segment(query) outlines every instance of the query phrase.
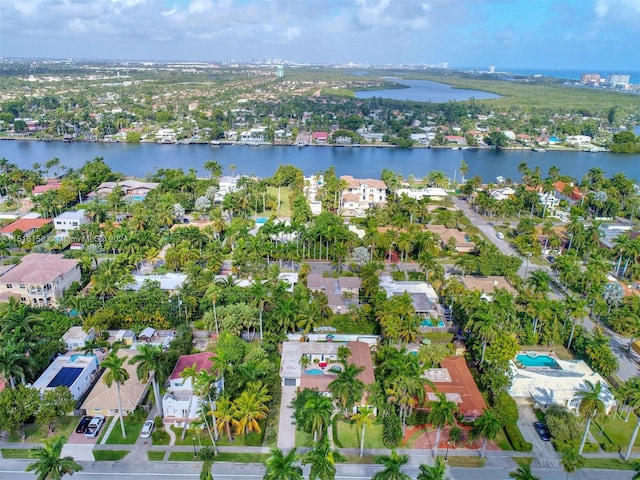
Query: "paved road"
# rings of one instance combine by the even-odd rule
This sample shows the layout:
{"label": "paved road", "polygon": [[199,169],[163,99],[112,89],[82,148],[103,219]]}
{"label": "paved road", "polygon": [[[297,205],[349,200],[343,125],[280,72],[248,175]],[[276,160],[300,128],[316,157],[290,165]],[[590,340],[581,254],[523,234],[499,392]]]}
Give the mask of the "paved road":
{"label": "paved road", "polygon": [[[119,462],[104,462],[86,463],[80,462],[84,470],[75,474],[73,478],[88,480],[103,480],[107,478],[122,480],[136,480],[140,479],[157,480],[192,480],[199,477],[201,462],[147,462],[142,465]],[[516,468],[512,460],[504,458],[505,465],[491,465],[481,468],[472,469],[464,468],[450,468],[446,475],[453,480],[494,480],[509,479],[509,472]],[[257,464],[238,464],[221,462],[213,464],[213,472],[215,480],[261,479],[264,474],[264,466]],[[36,478],[32,473],[25,473],[24,470],[30,462],[25,460],[0,460],[0,480],[32,480]],[[382,467],[375,465],[338,465],[336,480],[368,480]],[[629,480],[634,475],[629,471],[595,470],[582,470],[572,474],[572,480]],[[533,467],[533,473],[546,480],[566,480],[566,473],[560,468],[549,469]],[[418,466],[411,464],[402,469],[413,478],[417,478]],[[308,467],[304,467],[304,473],[308,476]]]}

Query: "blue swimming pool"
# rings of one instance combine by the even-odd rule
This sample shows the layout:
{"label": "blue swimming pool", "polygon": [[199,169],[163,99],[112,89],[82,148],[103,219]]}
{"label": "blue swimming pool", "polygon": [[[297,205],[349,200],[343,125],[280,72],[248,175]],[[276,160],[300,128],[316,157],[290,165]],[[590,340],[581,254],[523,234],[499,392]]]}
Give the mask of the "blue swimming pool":
{"label": "blue swimming pool", "polygon": [[445,325],[443,321],[441,320],[438,321],[437,325],[434,325],[432,320],[430,319],[424,319],[423,321],[422,319],[421,326],[424,327],[433,327],[435,326],[440,327],[444,327]]}
{"label": "blue swimming pool", "polygon": [[305,371],[305,374],[312,375],[324,375],[324,373],[322,370],[313,368],[315,369],[310,369]]}
{"label": "blue swimming pool", "polygon": [[265,224],[268,220],[268,218],[264,217],[259,217],[255,219],[255,223],[258,224]]}
{"label": "blue swimming pool", "polygon": [[524,353],[516,355],[516,360],[525,367],[532,368],[558,368],[559,366],[556,360],[550,356],[546,354],[539,354],[533,352],[529,353]]}

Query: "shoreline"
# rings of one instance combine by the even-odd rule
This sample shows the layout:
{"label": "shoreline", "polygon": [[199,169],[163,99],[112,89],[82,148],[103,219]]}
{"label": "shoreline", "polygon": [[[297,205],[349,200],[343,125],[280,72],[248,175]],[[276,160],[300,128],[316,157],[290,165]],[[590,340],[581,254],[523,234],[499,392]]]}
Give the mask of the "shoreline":
{"label": "shoreline", "polygon": [[[219,141],[219,143],[203,142],[190,142],[182,143],[179,141],[171,143],[166,143],[146,141],[131,143],[124,141],[100,141],[74,140],[70,142],[62,140],[62,138],[46,139],[30,137],[12,137],[0,136],[0,141],[19,141],[53,143],[66,143],[71,144],[76,143],[89,144],[93,143],[110,144],[114,143],[119,144],[128,144],[132,145],[141,144],[168,145],[209,145],[213,147],[219,146],[262,147],[295,147],[299,148],[314,147],[353,148],[400,148],[395,145],[385,144],[361,144],[355,145],[317,144],[306,144],[262,142],[258,143],[246,143],[230,141]],[[558,151],[590,153],[616,153],[602,147],[593,146],[593,149],[582,149],[563,146],[532,147],[524,146],[510,146],[497,149],[497,150],[514,151],[529,151],[539,153]],[[462,147],[437,145],[439,146],[427,146],[417,145],[406,149],[463,150],[491,150],[495,148],[486,146],[466,146]],[[625,155],[623,152],[619,155]]]}

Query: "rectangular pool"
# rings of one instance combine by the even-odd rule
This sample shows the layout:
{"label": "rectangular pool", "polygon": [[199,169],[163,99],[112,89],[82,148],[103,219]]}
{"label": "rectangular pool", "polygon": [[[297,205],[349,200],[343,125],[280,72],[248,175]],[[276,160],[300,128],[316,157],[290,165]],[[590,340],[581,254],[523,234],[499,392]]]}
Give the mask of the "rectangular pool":
{"label": "rectangular pool", "polygon": [[546,354],[538,354],[533,352],[531,353],[524,353],[516,355],[516,360],[526,368],[558,368],[559,366],[555,359],[550,356]]}

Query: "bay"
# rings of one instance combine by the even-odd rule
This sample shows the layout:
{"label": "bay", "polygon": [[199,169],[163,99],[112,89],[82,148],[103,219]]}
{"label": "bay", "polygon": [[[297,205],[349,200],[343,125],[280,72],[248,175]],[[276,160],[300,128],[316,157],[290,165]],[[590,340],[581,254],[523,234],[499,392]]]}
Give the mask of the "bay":
{"label": "bay", "polygon": [[388,79],[410,88],[363,91],[356,91],[355,96],[360,99],[373,98],[373,97],[400,100],[409,100],[413,101],[443,103],[451,101],[464,101],[472,98],[479,99],[491,99],[500,98],[500,96],[492,93],[477,90],[457,89],[449,85],[431,81],[423,80],[411,80],[390,78]]}
{"label": "bay", "polygon": [[350,175],[361,178],[379,178],[382,170],[386,168],[407,176],[424,177],[434,170],[444,171],[450,178],[460,180],[460,163],[464,159],[469,166],[469,176],[479,175],[486,183],[493,182],[499,176],[517,181],[522,177],[517,168],[522,161],[532,169],[539,165],[544,177],[552,165],[559,166],[561,173],[579,179],[591,168],[601,168],[607,177],[620,172],[633,179],[640,180],[640,155],[563,151],[533,152],[529,150],[487,150],[407,149],[364,147],[357,148],[347,147],[244,146],[234,145],[211,146],[207,144],[193,145],[128,144],[124,143],[76,143],[25,141],[0,141],[0,156],[22,168],[30,168],[35,163],[43,164],[56,156],[66,166],[76,169],[96,157],[102,157],[111,168],[130,176],[143,178],[158,169],[169,168],[196,169],[198,176],[205,177],[209,173],[203,168],[206,161],[215,160],[229,173],[229,165],[235,165],[235,174],[253,174],[263,177],[272,175],[279,165],[291,164],[303,170],[306,176],[334,166],[338,175]]}

